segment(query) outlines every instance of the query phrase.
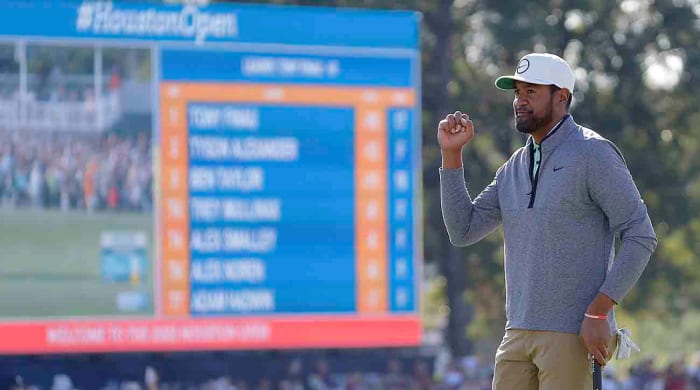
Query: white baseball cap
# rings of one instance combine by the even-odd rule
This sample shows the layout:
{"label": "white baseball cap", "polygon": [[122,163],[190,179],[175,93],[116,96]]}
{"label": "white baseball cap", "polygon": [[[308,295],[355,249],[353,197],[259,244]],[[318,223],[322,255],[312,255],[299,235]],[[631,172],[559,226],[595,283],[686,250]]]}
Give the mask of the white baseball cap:
{"label": "white baseball cap", "polygon": [[572,70],[568,63],[558,56],[546,53],[531,53],[521,58],[517,66],[513,76],[502,76],[495,80],[495,84],[499,89],[510,90],[515,89],[515,81],[521,81],[534,84],[549,85],[555,85],[560,88],[567,88],[572,94],[574,90],[575,78]]}

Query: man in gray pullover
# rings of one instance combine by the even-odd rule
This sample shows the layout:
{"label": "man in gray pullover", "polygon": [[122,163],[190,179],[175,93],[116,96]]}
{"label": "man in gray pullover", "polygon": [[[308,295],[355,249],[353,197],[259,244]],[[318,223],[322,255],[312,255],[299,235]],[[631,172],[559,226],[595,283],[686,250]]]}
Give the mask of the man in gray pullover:
{"label": "man in gray pullover", "polygon": [[[516,129],[529,135],[525,146],[519,149],[497,170],[494,180],[473,200],[469,194],[465,184],[461,149],[474,138],[474,125],[468,116],[458,111],[441,121],[438,128],[438,141],[442,151],[441,194],[443,217],[452,245],[467,246],[477,242],[503,224],[504,236],[507,322],[504,338],[496,354],[493,388],[497,390],[526,389],[555,390],[591,389],[590,357],[605,365],[616,348],[614,306],[622,300],[639,278],[657,244],[656,237],[644,203],[619,150],[613,143],[591,130],[578,125],[569,113],[575,79],[572,70],[564,60],[554,55],[532,53],[521,59],[513,76],[503,76],[496,80],[497,88],[514,91],[513,105]],[[615,235],[622,241],[615,254]]]}

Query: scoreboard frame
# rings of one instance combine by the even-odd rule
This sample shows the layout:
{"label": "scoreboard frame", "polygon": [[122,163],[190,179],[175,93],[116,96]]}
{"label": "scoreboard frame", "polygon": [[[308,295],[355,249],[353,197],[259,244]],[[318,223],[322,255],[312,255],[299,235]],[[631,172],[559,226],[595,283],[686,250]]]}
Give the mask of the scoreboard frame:
{"label": "scoreboard frame", "polygon": [[[420,144],[420,53],[418,40],[420,13],[405,11],[375,11],[313,7],[230,4],[203,7],[183,6],[157,6],[114,2],[106,5],[91,1],[42,3],[13,0],[0,7],[0,43],[28,42],[59,46],[90,47],[139,47],[151,50],[152,60],[154,167],[159,191],[154,191],[154,230],[156,234],[154,270],[154,316],[0,319],[0,354],[17,354],[239,349],[350,348],[416,346],[422,342],[421,307],[422,222]],[[169,213],[167,205],[188,203],[186,187],[172,190],[165,171],[187,169],[186,154],[170,155],[173,146],[184,152],[187,141],[187,104],[194,101],[352,107],[355,118],[355,238],[359,261],[355,264],[357,279],[357,313],[287,314],[195,318],[189,315],[188,288],[189,263],[176,264],[174,259],[187,259],[187,248],[173,246],[169,237],[188,234],[180,213]],[[359,244],[369,231],[380,231],[380,243],[388,246],[386,214],[378,222],[369,220],[360,213],[375,189],[363,189],[362,176],[380,165],[386,166],[388,156],[369,164],[357,151],[364,149],[368,141],[376,141],[388,148],[388,109],[409,108],[413,111],[411,156],[413,300],[414,310],[403,313],[391,313],[388,292],[375,299],[372,292],[387,286],[390,269],[384,262],[372,277],[362,277],[369,266],[362,251],[378,250],[386,252],[386,247],[370,249]],[[332,55],[343,57],[408,59],[411,64],[409,85],[364,85],[360,82],[305,85],[292,82],[245,82],[241,83],[185,82],[162,80],[161,53],[169,49],[280,53],[286,55]],[[159,14],[180,16],[172,26],[158,30],[150,24]],[[127,18],[143,15],[140,28],[108,20],[120,12]],[[42,22],[35,27],[21,21],[30,19]],[[309,34],[308,25],[316,26],[317,34]],[[365,120],[369,116],[376,116],[378,123]],[[179,300],[167,299],[173,295],[182,294]],[[176,268],[178,277],[169,277]]]}

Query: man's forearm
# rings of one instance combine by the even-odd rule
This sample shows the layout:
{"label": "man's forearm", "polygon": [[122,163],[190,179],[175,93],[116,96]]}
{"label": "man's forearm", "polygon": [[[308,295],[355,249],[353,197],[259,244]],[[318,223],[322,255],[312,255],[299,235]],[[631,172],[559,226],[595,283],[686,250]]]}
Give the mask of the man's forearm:
{"label": "man's forearm", "polygon": [[653,250],[656,244],[656,238],[651,236],[645,237],[623,238],[621,245],[613,265],[608,273],[604,282],[599,291],[608,296],[619,304],[636,283],[647,265]]}
{"label": "man's forearm", "polygon": [[459,151],[448,151],[442,150],[442,169],[452,169],[461,168],[463,165],[461,150]]}

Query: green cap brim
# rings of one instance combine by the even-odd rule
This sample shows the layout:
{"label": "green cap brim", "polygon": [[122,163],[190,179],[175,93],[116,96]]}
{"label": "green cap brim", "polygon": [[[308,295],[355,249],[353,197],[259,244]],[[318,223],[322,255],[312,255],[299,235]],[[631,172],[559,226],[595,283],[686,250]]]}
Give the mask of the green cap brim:
{"label": "green cap brim", "polygon": [[512,76],[502,76],[497,79],[496,78],[495,84],[497,88],[504,90],[511,90],[515,89],[515,81],[516,79]]}

